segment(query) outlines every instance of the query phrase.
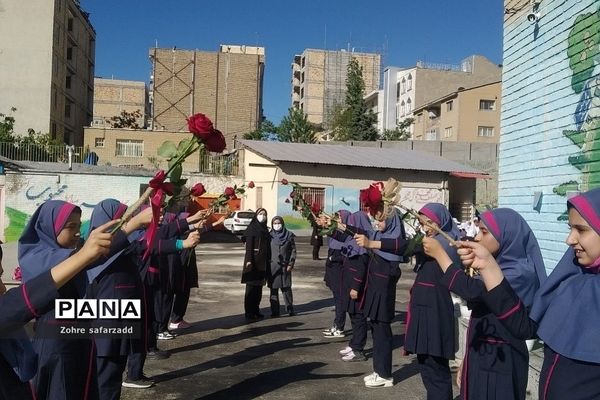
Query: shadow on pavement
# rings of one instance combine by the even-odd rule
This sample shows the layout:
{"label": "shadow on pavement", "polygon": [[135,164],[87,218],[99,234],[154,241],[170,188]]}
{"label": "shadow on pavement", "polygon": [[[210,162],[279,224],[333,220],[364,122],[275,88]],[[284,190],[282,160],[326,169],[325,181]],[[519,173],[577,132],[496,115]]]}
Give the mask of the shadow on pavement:
{"label": "shadow on pavement", "polygon": [[[314,370],[328,365],[320,362],[311,362],[298,365],[290,366],[261,373],[251,378],[245,380],[226,389],[199,398],[196,400],[227,399],[236,399],[241,400],[254,399],[292,383],[309,380],[330,379],[335,379],[347,377],[357,377],[363,375],[362,373],[354,374],[338,374],[322,375],[313,373]],[[303,393],[300,388],[297,398],[301,398]]]}
{"label": "shadow on pavement", "polygon": [[312,339],[308,338],[295,338],[292,339],[261,344],[249,347],[236,353],[226,356],[218,358],[199,364],[185,368],[160,374],[153,377],[156,383],[163,382],[187,376],[195,375],[207,370],[237,366],[284,350],[320,346],[327,344],[325,343],[304,344]]}

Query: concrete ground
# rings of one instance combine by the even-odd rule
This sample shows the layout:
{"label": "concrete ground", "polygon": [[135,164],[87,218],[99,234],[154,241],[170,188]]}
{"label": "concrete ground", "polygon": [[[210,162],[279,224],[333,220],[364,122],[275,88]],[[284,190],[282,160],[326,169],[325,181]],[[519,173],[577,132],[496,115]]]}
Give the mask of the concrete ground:
{"label": "concrete ground", "polygon": [[[186,319],[194,325],[173,340],[159,341],[160,348],[171,350],[172,356],[167,360],[147,361],[144,373],[155,378],[156,385],[149,389],[133,389],[123,388],[122,399],[273,399],[422,399],[426,397],[414,356],[404,356],[402,350],[405,314],[408,301],[408,292],[415,275],[408,266],[404,266],[397,291],[397,315],[392,325],[394,337],[393,372],[395,384],[392,388],[369,389],[364,386],[362,377],[372,372],[372,359],[365,362],[342,362],[338,351],[346,346],[347,339],[325,339],[320,331],[332,325],[334,315],[331,294],[323,281],[324,261],[313,261],[308,240],[298,239],[298,255],[293,282],[293,293],[298,315],[291,317],[269,318],[268,288],[264,288],[261,306],[266,317],[263,321],[247,324],[243,315],[244,285],[240,284],[240,275],[244,249],[240,242],[232,240],[228,243],[203,243],[197,248],[200,288],[193,289]],[[369,355],[372,347],[370,333],[366,351]],[[326,256],[326,248],[321,248],[321,257]],[[351,329],[348,320],[346,329]]]}

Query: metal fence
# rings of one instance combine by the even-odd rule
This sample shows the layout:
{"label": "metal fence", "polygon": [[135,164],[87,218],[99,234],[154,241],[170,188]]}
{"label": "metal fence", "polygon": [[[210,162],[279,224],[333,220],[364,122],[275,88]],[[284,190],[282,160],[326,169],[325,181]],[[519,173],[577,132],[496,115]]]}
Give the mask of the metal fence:
{"label": "metal fence", "polygon": [[[46,145],[0,142],[0,156],[13,160],[18,161],[56,162],[68,162],[68,147],[65,145]],[[77,163],[84,163],[85,152],[83,147],[73,147],[72,162]]]}
{"label": "metal fence", "polygon": [[235,176],[239,175],[239,161],[238,152],[227,155],[221,155],[201,154],[199,161],[199,172],[202,173],[212,175],[231,175]]}

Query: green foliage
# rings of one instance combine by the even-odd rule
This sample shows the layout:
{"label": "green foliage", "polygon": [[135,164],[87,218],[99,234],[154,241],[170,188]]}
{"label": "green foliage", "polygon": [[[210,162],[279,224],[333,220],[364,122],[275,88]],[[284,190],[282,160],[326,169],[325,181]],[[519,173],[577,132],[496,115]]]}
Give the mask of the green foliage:
{"label": "green foliage", "polygon": [[262,121],[257,129],[251,132],[245,133],[243,136],[244,139],[249,140],[267,140],[272,137],[277,135],[278,128],[270,121],[266,119]]}
{"label": "green foliage", "polygon": [[175,157],[178,153],[178,148],[173,142],[169,141],[165,141],[159,148],[157,152],[159,156],[168,160],[170,160]]}
{"label": "green foliage", "polygon": [[6,114],[0,113],[0,142],[15,142],[14,133],[14,127],[15,119],[12,115],[17,109],[13,107],[11,109],[11,114]]}
{"label": "green foliage", "polygon": [[142,113],[139,109],[135,111],[130,112],[123,110],[118,116],[114,116],[105,121],[113,128],[123,128],[140,129],[142,128],[137,122],[138,119],[142,118]]}
{"label": "green foliage", "polygon": [[568,40],[567,55],[569,59],[569,65],[573,73],[571,81],[571,86],[576,93],[581,93],[586,82],[592,76],[594,65],[594,60],[598,55],[600,51],[600,11],[596,12],[579,15],[576,19],[569,34]]}
{"label": "green foliage", "polygon": [[410,137],[410,127],[415,119],[412,118],[407,118],[398,124],[396,128],[392,130],[385,130],[382,135],[381,139],[391,141],[407,141]]}
{"label": "green foliage", "polygon": [[335,133],[336,140],[354,140],[373,141],[378,139],[378,133],[376,128],[377,116],[368,108],[364,99],[365,86],[361,68],[357,60],[354,57],[349,63],[347,68],[346,89],[345,108],[334,113],[332,128]]}
{"label": "green foliage", "polygon": [[288,108],[288,115],[283,118],[279,127],[277,130],[277,136],[279,141],[283,142],[306,143],[316,143],[315,130],[312,124],[309,123],[306,115],[300,110],[292,108]]}

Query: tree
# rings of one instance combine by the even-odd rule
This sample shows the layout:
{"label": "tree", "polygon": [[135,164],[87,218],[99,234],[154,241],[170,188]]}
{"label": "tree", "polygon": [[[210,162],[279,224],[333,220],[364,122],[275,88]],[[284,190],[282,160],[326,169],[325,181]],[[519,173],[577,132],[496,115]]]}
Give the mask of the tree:
{"label": "tree", "polygon": [[269,140],[277,135],[277,127],[269,120],[266,119],[262,121],[257,129],[251,132],[246,133],[243,135],[243,139],[250,140]]}
{"label": "tree", "polygon": [[292,108],[288,108],[288,115],[283,118],[279,127],[277,130],[277,134],[279,141],[284,142],[307,143],[314,143],[316,142],[314,126],[308,122],[307,116],[300,110]]}
{"label": "tree", "polygon": [[141,129],[142,127],[136,121],[142,117],[141,111],[139,109],[132,112],[124,111],[126,110],[121,111],[120,115],[111,117],[105,121],[113,128],[122,128]]}
{"label": "tree", "polygon": [[406,118],[398,124],[395,129],[389,129],[384,131],[381,138],[382,140],[393,141],[407,141],[410,137],[410,127],[415,120],[412,118]]}
{"label": "tree", "polygon": [[0,113],[0,142],[15,142],[14,129],[15,118],[11,115],[17,110],[15,107],[11,107],[11,114],[7,114]]}
{"label": "tree", "polygon": [[365,86],[362,74],[362,69],[357,61],[354,57],[348,64],[347,71],[346,86],[345,109],[333,117],[341,124],[333,127],[334,131],[339,131],[339,135],[336,136],[336,140],[358,140],[373,141],[378,139],[378,133],[375,125],[377,121],[377,116],[368,108],[364,99]]}

